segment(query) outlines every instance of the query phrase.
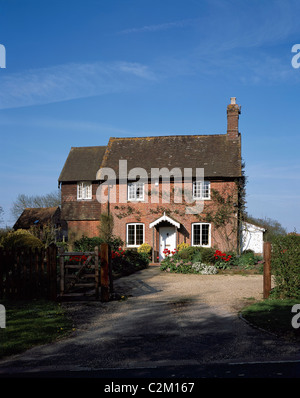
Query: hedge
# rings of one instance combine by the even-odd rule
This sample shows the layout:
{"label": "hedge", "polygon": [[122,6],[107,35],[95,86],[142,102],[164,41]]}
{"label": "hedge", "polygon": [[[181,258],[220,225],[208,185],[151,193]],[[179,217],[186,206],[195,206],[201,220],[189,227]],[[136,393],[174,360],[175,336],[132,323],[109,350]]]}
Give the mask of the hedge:
{"label": "hedge", "polygon": [[275,283],[275,287],[272,293],[274,297],[287,298],[300,298],[300,237],[295,234],[292,234],[275,238],[272,243],[271,266],[272,274],[274,275]]}
{"label": "hedge", "polygon": [[26,230],[20,229],[16,231],[9,232],[1,239],[0,246],[7,250],[10,250],[22,248],[26,249],[26,248],[30,249],[43,248],[44,246],[43,242],[28,231]]}

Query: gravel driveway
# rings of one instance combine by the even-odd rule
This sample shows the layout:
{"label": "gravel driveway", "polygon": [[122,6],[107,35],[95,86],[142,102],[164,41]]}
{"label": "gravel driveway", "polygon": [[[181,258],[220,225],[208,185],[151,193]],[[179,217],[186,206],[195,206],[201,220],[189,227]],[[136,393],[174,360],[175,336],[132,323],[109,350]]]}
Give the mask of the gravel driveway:
{"label": "gravel driveway", "polygon": [[76,325],[76,330],[70,337],[55,343],[33,348],[24,353],[0,362],[0,373],[41,370],[69,370],[115,368],[124,368],[177,365],[179,366],[237,361],[299,359],[299,346],[252,327],[238,317],[238,311],[246,304],[262,297],[262,275],[241,276],[237,275],[196,275],[170,274],[161,272],[156,265],[115,281],[115,292],[128,297],[124,301],[73,303],[63,304],[72,316]]}

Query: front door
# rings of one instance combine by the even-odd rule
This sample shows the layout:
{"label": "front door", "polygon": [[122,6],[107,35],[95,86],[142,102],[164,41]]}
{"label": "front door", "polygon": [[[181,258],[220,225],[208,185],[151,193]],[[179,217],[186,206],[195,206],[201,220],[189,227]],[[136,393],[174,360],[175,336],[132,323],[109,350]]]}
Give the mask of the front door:
{"label": "front door", "polygon": [[159,254],[159,261],[162,261],[165,257],[164,249],[168,249],[172,252],[175,248],[176,250],[176,234],[175,227],[171,226],[169,227],[160,227],[159,230],[159,239],[160,243]]}

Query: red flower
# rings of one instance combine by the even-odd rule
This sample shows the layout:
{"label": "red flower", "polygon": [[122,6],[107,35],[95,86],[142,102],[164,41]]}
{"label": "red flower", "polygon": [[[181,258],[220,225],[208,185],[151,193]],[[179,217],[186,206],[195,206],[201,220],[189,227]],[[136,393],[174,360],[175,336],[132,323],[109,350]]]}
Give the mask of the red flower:
{"label": "red flower", "polygon": [[230,261],[231,255],[226,256],[228,255],[225,253],[220,252],[222,251],[216,250],[214,256],[216,259],[216,260],[220,259],[226,262]]}

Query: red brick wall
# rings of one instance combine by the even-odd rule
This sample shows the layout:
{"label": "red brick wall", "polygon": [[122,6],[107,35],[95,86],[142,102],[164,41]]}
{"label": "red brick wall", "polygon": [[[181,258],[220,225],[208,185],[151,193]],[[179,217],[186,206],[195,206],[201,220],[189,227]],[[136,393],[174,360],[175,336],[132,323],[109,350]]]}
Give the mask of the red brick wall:
{"label": "red brick wall", "polygon": [[[133,201],[125,203],[110,203],[110,210],[114,217],[114,234],[126,242],[126,224],[140,222],[145,225],[145,242],[153,246],[153,231],[148,225],[163,215],[164,211],[170,212],[168,215],[182,225],[178,232],[177,243],[185,242],[191,244],[191,237],[192,223],[197,222],[206,222],[205,215],[208,210],[215,209],[215,203],[211,200],[205,200],[201,220],[198,215],[190,214],[186,214],[186,206],[192,206],[195,204],[177,203],[172,203],[175,195],[171,193],[171,203],[162,203],[161,194],[159,198],[159,203],[151,203],[151,197],[148,198],[148,203],[141,201]],[[91,237],[99,235],[98,227],[101,210],[101,206],[96,199],[96,191],[99,184],[93,184],[93,199],[90,201],[77,201],[77,184],[62,184],[62,214],[68,222],[69,242],[78,239],[83,235]],[[211,246],[224,251],[229,249],[228,245],[235,249],[237,244],[236,237],[236,233],[229,234],[231,228],[229,225],[224,234],[224,229],[217,229],[211,224]],[[211,190],[215,189],[221,193],[237,193],[236,185],[234,181],[211,181]],[[154,237],[155,245],[158,249],[158,230],[154,227]],[[117,184],[116,189],[116,197],[119,198],[119,187]],[[102,203],[102,211],[106,211],[107,205]],[[225,238],[230,234],[230,242]],[[173,186],[171,183],[171,192],[173,192]],[[147,190],[150,191],[150,183]],[[161,193],[161,183],[159,187]]]}
{"label": "red brick wall", "polygon": [[[199,219],[198,215],[190,214],[185,214],[187,203],[163,203],[160,197],[160,203],[152,203],[148,197],[148,203],[142,202],[132,202],[110,205],[111,212],[114,216],[114,234],[120,236],[125,243],[126,239],[126,225],[129,223],[135,223],[140,222],[145,224],[145,242],[153,246],[153,230],[148,225],[163,215],[164,211],[170,211],[169,216],[181,224],[178,234],[177,243],[185,242],[191,244],[191,237],[192,223],[197,222],[205,222],[205,214],[207,211],[215,208],[213,200],[204,200],[203,218]],[[221,250],[228,250],[228,243],[226,238],[232,228],[228,227],[225,232],[224,229],[217,229],[211,224],[211,246],[216,247]],[[211,189],[217,190],[221,193],[237,193],[235,181],[223,182],[224,181],[217,182],[211,182]],[[229,244],[236,249],[236,234],[231,234]],[[157,246],[158,233],[155,229],[155,235],[154,240]],[[118,186],[117,188],[117,198],[118,196]]]}
{"label": "red brick wall", "polygon": [[227,106],[227,137],[230,139],[235,139],[238,137],[239,129],[239,119],[240,109],[239,105],[235,104],[231,104]]}
{"label": "red brick wall", "polygon": [[75,240],[79,239],[84,235],[90,237],[99,236],[99,231],[98,229],[99,225],[99,221],[68,221],[68,239],[71,243]]}
{"label": "red brick wall", "polygon": [[62,218],[67,221],[72,220],[79,220],[83,221],[86,220],[99,220],[101,212],[101,204],[97,201],[96,196],[96,192],[99,184],[94,182],[92,185],[92,200],[77,200],[77,182],[73,183],[62,183],[61,187],[61,191],[62,205],[61,204]]}

